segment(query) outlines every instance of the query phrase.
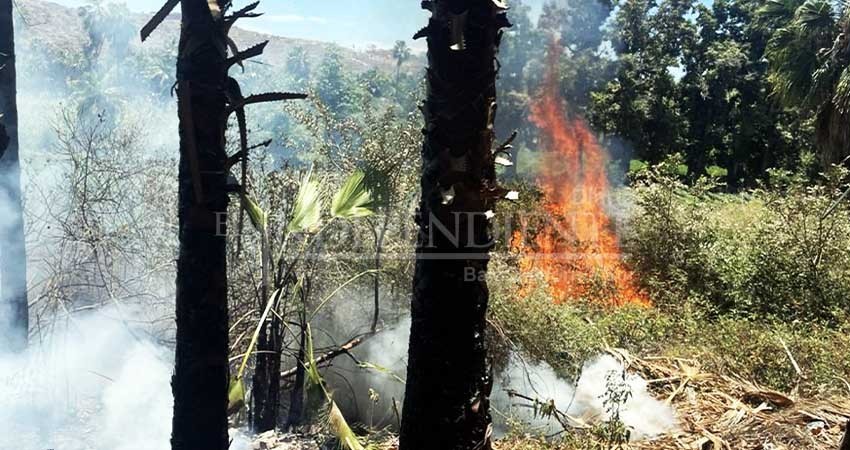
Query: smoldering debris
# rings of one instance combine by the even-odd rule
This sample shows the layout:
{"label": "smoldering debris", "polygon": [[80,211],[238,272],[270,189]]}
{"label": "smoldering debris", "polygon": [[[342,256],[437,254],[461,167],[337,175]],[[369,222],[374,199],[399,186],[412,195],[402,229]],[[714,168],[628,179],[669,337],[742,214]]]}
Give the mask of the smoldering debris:
{"label": "smoldering debris", "polygon": [[[513,353],[504,371],[497,375],[491,399],[496,436],[504,435],[512,424],[523,424],[529,429],[545,434],[552,434],[563,430],[562,424],[554,417],[541,414],[529,402],[510,397],[509,392],[514,391],[545,402],[553,402],[555,407],[589,425],[599,424],[611,420],[613,408],[618,408],[620,419],[629,430],[632,441],[650,439],[677,430],[677,415],[671,406],[654,398],[647,388],[647,382],[641,376],[628,372],[620,361],[609,355],[601,355],[586,362],[577,383],[570,383],[544,362],[527,362],[517,353]],[[349,360],[341,361],[332,368],[333,375],[328,378],[347,417],[375,427],[396,426],[399,419],[393,407],[394,402],[399,411],[402,403],[404,386],[400,379],[405,378],[410,319],[406,318],[354,351],[357,358],[363,362],[372,363],[380,369],[360,368]],[[628,392],[628,396],[620,404],[614,405],[609,401],[614,392]]]}
{"label": "smoldering debris", "polygon": [[[497,414],[494,414],[497,426],[504,432],[510,422],[517,422],[543,434],[552,434],[562,431],[563,427],[555,417],[542,413],[528,401],[512,397],[509,392],[516,392],[544,402],[548,402],[564,413],[577,420],[577,424],[598,424],[610,421],[616,407],[622,422],[628,429],[632,440],[645,440],[675,431],[677,427],[676,413],[670,405],[656,399],[647,389],[647,382],[641,376],[627,372],[622,363],[610,355],[601,355],[585,363],[577,383],[572,384],[559,377],[552,367],[543,362],[531,363],[523,361],[517,354],[513,354],[505,371],[495,386],[492,401]],[[619,404],[614,398],[617,393],[629,393]]]}

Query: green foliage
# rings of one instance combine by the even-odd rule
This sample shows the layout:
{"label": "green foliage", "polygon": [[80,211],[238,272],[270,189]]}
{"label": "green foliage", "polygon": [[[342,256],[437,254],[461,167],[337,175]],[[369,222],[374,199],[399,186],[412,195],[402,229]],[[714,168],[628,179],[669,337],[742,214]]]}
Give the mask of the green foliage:
{"label": "green foliage", "polygon": [[312,168],[303,177],[294,205],[291,219],[287,227],[288,232],[296,232],[303,231],[307,232],[314,231],[319,225],[321,221],[321,210],[322,206],[321,197],[321,193],[318,180],[314,178]]}
{"label": "green foliage", "polygon": [[850,98],[848,94],[848,82],[850,66],[850,41],[846,37],[850,27],[850,8],[847,2],[831,2],[827,0],[813,0],[780,2],[776,0],[768,3],[760,12],[763,22],[776,28],[769,41],[765,54],[770,63],[770,80],[773,91],[785,105],[794,106],[801,105],[804,113],[814,118],[817,141],[821,150],[821,157],[825,163],[835,163],[847,156],[850,143]]}
{"label": "green foliage", "polygon": [[778,171],[772,172],[770,188],[757,190],[742,198],[709,193],[710,183],[688,188],[661,166],[652,169],[639,183],[636,194],[637,213],[630,223],[630,234],[624,243],[643,284],[659,307],[675,310],[687,298],[718,314],[733,314],[758,320],[785,320],[824,321],[835,326],[845,317],[846,299],[850,294],[850,211],[846,204],[836,203],[846,182],[846,171],[837,168],[824,175],[823,185],[807,184],[804,176]]}
{"label": "green foliage", "polygon": [[234,377],[230,379],[228,390],[228,405],[227,410],[231,414],[241,409],[245,404],[245,393],[246,391],[243,379]]}
{"label": "green foliage", "polygon": [[[835,349],[850,345],[847,327],[831,328],[816,323],[786,320],[782,318],[752,318],[730,315],[718,317],[697,301],[681,298],[675,309],[628,306],[612,310],[585,303],[553,304],[544,287],[518,295],[515,272],[510,260],[495,259],[491,268],[490,347],[498,365],[506,360],[507,350],[519,348],[532,360],[545,360],[566,378],[577,379],[584,362],[603,352],[609,347],[622,348],[636,355],[652,355],[698,359],[705,371],[720,374],[732,373],[765,386],[784,391],[800,388],[800,395],[820,395],[847,392],[841,379],[850,377],[850,360],[835,357]],[[799,379],[783,348],[784,342],[803,370],[806,379]]]}
{"label": "green foliage", "polygon": [[724,168],[714,165],[706,167],[706,174],[710,177],[714,179],[718,179],[725,178],[728,174],[728,170]]}
{"label": "green foliage", "polygon": [[332,111],[343,116],[350,114],[353,110],[355,101],[353,85],[348,73],[343,69],[341,56],[335,52],[331,52],[325,56],[319,66],[315,84],[316,93],[319,99]]}
{"label": "green foliage", "polygon": [[647,169],[650,166],[645,162],[640,160],[636,160],[632,159],[629,164],[629,174],[635,175]]}
{"label": "green foliage", "polygon": [[374,214],[372,197],[366,183],[365,175],[363,171],[357,170],[348,178],[342,187],[334,196],[331,203],[331,217],[347,219],[361,217],[366,217]]}
{"label": "green foliage", "polygon": [[265,211],[248,195],[242,195],[242,205],[245,209],[253,225],[257,231],[263,232],[267,228],[268,217]]}

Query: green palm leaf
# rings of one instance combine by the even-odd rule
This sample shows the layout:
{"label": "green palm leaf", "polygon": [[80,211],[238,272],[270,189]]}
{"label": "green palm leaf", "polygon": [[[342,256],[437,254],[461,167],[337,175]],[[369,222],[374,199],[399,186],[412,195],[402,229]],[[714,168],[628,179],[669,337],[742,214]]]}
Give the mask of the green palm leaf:
{"label": "green palm leaf", "polygon": [[240,410],[245,403],[245,387],[241,378],[231,378],[228,391],[228,406],[227,410],[230,415]]}
{"label": "green palm leaf", "polygon": [[297,195],[292,217],[287,228],[289,232],[293,232],[304,231],[308,232],[313,231],[317,228],[321,220],[321,198],[319,185],[313,176],[312,167],[305,176],[302,181]]}
{"label": "green palm leaf", "polygon": [[835,91],[833,102],[840,113],[845,115],[850,113],[850,66],[844,68],[839,78]]}
{"label": "green palm leaf", "polygon": [[831,30],[835,23],[832,5],[829,0],[806,0],[798,9],[796,15],[796,21],[804,31],[814,33]]}
{"label": "green palm leaf", "polygon": [[340,190],[334,195],[331,205],[331,215],[336,218],[345,218],[345,219],[369,216],[374,213],[372,196],[366,182],[365,172],[357,170],[350,176]]}
{"label": "green palm leaf", "polygon": [[330,394],[324,387],[324,382],[319,372],[315,358],[311,328],[308,322],[305,331],[306,336],[305,349],[305,369],[307,380],[314,388],[318,388],[324,395],[328,402],[328,425],[332,433],[336,436],[339,441],[340,447],[346,450],[366,450],[359,438],[353,431]]}
{"label": "green palm leaf", "polygon": [[312,336],[311,328],[308,322],[305,333],[306,334],[305,357],[305,370],[308,381],[315,386],[323,387],[323,381],[320,374],[315,360]]}
{"label": "green palm leaf", "polygon": [[267,215],[261,207],[249,196],[243,193],[242,198],[242,204],[248,214],[250,220],[257,231],[265,231],[267,224]]}

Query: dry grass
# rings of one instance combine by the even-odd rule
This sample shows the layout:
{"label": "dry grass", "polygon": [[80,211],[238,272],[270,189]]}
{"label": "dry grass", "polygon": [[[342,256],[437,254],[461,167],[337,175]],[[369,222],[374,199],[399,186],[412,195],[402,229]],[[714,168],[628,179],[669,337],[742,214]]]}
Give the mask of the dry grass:
{"label": "dry grass", "polygon": [[[623,448],[642,450],[838,450],[845,424],[850,417],[850,402],[848,398],[808,399],[766,389],[733,375],[719,375],[702,371],[700,361],[690,359],[659,357],[638,358],[622,350],[609,348],[609,353],[622,360],[630,370],[640,374],[649,381],[650,387],[657,397],[671,403],[679,415],[679,431],[651,441],[635,442]],[[528,436],[513,436],[497,443],[497,450],[537,450],[547,449],[570,450],[607,449],[611,447],[596,437],[593,432],[575,431],[558,443]]]}
{"label": "dry grass", "polygon": [[850,403],[847,398],[815,399],[796,398],[795,395],[768,390],[733,375],[718,375],[700,371],[700,361],[668,358],[635,358],[624,352],[617,352],[630,369],[640,373],[649,380],[654,391],[673,405],[680,417],[680,432],[651,442],[634,445],[635,449],[701,449],[756,450],[767,449],[834,450],[838,448],[845,424],[850,417]]}
{"label": "dry grass", "polygon": [[[607,352],[622,361],[628,370],[645,378],[656,397],[671,404],[679,416],[679,431],[650,441],[633,442],[622,449],[636,450],[837,450],[843,433],[845,424],[850,418],[850,397],[834,398],[800,398],[794,394],[770,390],[731,374],[721,375],[703,371],[701,362],[694,359],[667,357],[637,357],[621,349],[608,348]],[[614,448],[603,440],[593,427],[579,430],[570,430],[557,440],[525,435],[510,436],[496,442],[493,450],[602,450]],[[371,437],[371,450],[398,450],[398,439],[386,432]],[[282,446],[281,449],[298,448]]]}

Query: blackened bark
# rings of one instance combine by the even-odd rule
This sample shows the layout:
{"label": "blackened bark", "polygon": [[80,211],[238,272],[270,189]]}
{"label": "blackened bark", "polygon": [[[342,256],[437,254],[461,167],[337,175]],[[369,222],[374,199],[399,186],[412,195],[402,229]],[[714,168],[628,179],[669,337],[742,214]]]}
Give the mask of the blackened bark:
{"label": "blackened bark", "polygon": [[252,399],[253,428],[255,432],[260,433],[275,429],[277,425],[278,413],[280,402],[281,341],[280,320],[275,316],[263,326],[258,342],[255,369],[253,376]]}
{"label": "blackened bark", "polygon": [[224,226],[228,201],[226,186],[224,122],[225,98],[223,93],[226,77],[226,44],[223,25],[213,16],[206,0],[182,0],[182,25],[177,68],[178,90],[178,111],[180,120],[179,213],[179,235],[180,247],[178,260],[176,312],[177,334],[175,372],[172,379],[174,406],[172,445],[173,450],[227,450],[228,444],[227,392],[228,388],[228,323],[225,236],[226,230]]}
{"label": "blackened bark", "polygon": [[839,450],[850,450],[850,421],[848,421],[845,425],[845,433],[843,438],[840,444]]}
{"label": "blackened bark", "polygon": [[296,365],[295,380],[290,396],[290,406],[286,425],[286,429],[290,431],[297,427],[301,424],[304,411],[304,392],[306,377],[305,370],[307,362],[306,359],[306,318],[302,312],[301,321],[301,334],[299,348]]}
{"label": "blackened bark", "polygon": [[492,383],[488,368],[484,336],[488,298],[486,273],[492,241],[488,215],[503,192],[496,186],[493,148],[496,92],[496,53],[502,28],[509,25],[501,3],[493,0],[436,0],[422,5],[433,12],[428,27],[418,34],[427,36],[429,52],[428,91],[423,110],[426,122],[423,150],[422,197],[417,219],[420,228],[412,300],[412,320],[406,388],[399,450],[465,450],[490,448],[491,418],[489,412],[489,396]]}
{"label": "blackened bark", "polygon": [[13,18],[13,0],[0,0],[0,115],[0,126],[3,130],[0,137],[0,221],[0,353],[8,351],[19,352],[26,348],[28,335],[28,314],[25,240],[22,208],[18,132],[18,119],[16,103],[16,79]]}

